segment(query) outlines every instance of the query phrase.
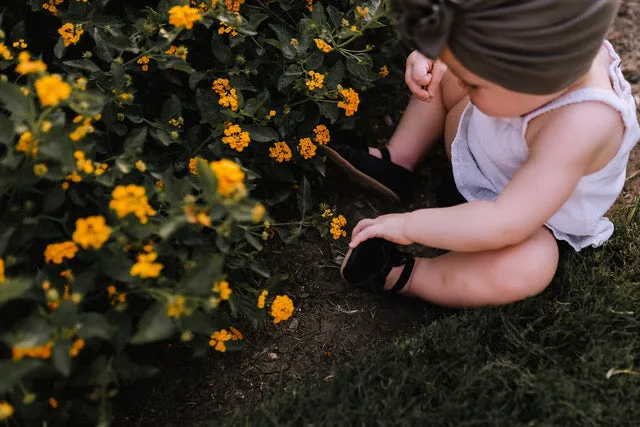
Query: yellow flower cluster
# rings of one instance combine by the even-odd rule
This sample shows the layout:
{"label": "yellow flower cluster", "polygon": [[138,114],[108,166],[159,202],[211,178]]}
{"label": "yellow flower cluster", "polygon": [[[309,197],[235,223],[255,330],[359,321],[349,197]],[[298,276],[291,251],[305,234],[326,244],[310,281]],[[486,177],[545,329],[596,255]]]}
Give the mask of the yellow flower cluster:
{"label": "yellow flower cluster", "polygon": [[130,270],[130,274],[133,276],[137,276],[143,278],[157,278],[160,274],[160,273],[163,268],[163,264],[155,262],[158,256],[157,253],[152,251],[152,252],[144,254],[138,254],[137,261]]}
{"label": "yellow flower cluster", "polygon": [[43,73],[47,70],[47,66],[44,62],[40,60],[36,60],[32,61],[29,52],[23,51],[18,55],[18,59],[19,63],[15,69],[16,73],[21,74]]}
{"label": "yellow flower cluster", "polygon": [[313,0],[305,0],[306,2],[306,6],[309,11],[312,11],[313,7],[312,4],[313,4]]}
{"label": "yellow flower cluster", "polygon": [[266,210],[264,206],[260,202],[253,207],[251,212],[252,214],[252,219],[254,223],[258,223],[261,222],[264,217],[266,213]]}
{"label": "yellow flower cluster", "polygon": [[261,309],[265,307],[266,299],[266,298],[268,295],[268,291],[266,290],[262,290],[261,294],[259,295],[257,303],[257,307]]}
{"label": "yellow flower cluster", "polygon": [[218,29],[218,34],[222,35],[223,34],[229,34],[229,33],[234,37],[238,35],[238,33],[235,29],[235,28],[231,26],[224,22],[220,22],[220,26]]}
{"label": "yellow flower cluster", "polygon": [[9,48],[4,43],[0,42],[0,55],[4,60],[9,61],[13,60],[15,58],[14,57]]}
{"label": "yellow flower cluster", "polygon": [[308,73],[310,77],[305,83],[309,90],[313,90],[317,88],[322,88],[325,76],[326,75],[320,74],[322,73],[317,73],[314,71],[309,71]]}
{"label": "yellow flower cluster", "polygon": [[39,141],[33,138],[33,134],[29,131],[25,131],[20,137],[16,146],[16,151],[23,152],[27,155],[30,155],[35,158],[38,152]]}
{"label": "yellow flower cluster", "polygon": [[3,402],[0,402],[0,421],[6,420],[11,417],[14,413],[14,409],[12,405],[5,401],[1,401]]}
{"label": "yellow flower cluster", "polygon": [[[193,0],[189,3],[191,3],[191,6],[197,6],[200,11],[204,14],[205,13],[209,10],[209,8],[206,3],[202,2],[198,4],[194,1]],[[215,7],[216,0],[213,0],[213,7]]]}
{"label": "yellow flower cluster", "polygon": [[122,292],[118,293],[116,288],[114,285],[110,285],[107,289],[108,295],[110,301],[110,305],[123,304],[126,302],[126,296],[127,296],[126,292]]}
{"label": "yellow flower cluster", "polygon": [[274,110],[270,110],[268,114],[268,117],[271,118],[275,116],[276,115],[276,111]]}
{"label": "yellow flower cluster", "polygon": [[66,47],[77,44],[79,41],[81,36],[84,32],[81,24],[66,23],[59,28],[58,32],[63,39],[64,44]]}
{"label": "yellow flower cluster", "polygon": [[61,76],[57,74],[52,74],[38,79],[35,83],[36,92],[43,107],[50,106],[55,106],[68,98],[71,94],[72,90],[71,86],[62,80]]}
{"label": "yellow flower cluster", "polygon": [[61,264],[65,258],[72,259],[74,258],[78,250],[77,246],[74,242],[70,241],[52,244],[47,245],[44,252],[45,262],[48,263],[52,262],[55,264]]}
{"label": "yellow flower cluster", "polygon": [[126,186],[117,186],[112,193],[112,199],[109,205],[111,209],[115,210],[117,215],[122,218],[132,213],[138,218],[142,224],[148,223],[148,216],[153,216],[157,213],[149,204],[144,187],[131,184]]}
{"label": "yellow flower cluster", "polygon": [[321,213],[322,218],[326,218],[334,216],[333,215],[333,213],[330,208],[329,210],[327,207],[327,210],[326,208],[322,214]]}
{"label": "yellow flower cluster", "polygon": [[238,124],[227,123],[225,126],[224,135],[225,135],[222,139],[222,143],[229,145],[233,149],[241,153],[249,144],[250,140],[250,136],[248,132],[242,130]]}
{"label": "yellow flower cluster", "polygon": [[217,178],[218,182],[218,193],[224,197],[230,197],[241,198],[246,194],[246,190],[244,182],[245,175],[238,164],[230,160],[224,159],[210,163],[210,166]]}
{"label": "yellow flower cluster", "polygon": [[13,43],[12,46],[15,48],[26,49],[28,46],[24,39],[19,39],[19,40]]}
{"label": "yellow flower cluster", "polygon": [[301,138],[298,145],[298,149],[300,153],[305,159],[309,159],[315,156],[317,147],[312,142],[310,138]]}
{"label": "yellow flower cluster", "polygon": [[320,145],[325,145],[329,143],[330,141],[330,135],[329,131],[325,125],[323,124],[319,124],[321,125],[318,125],[314,128],[315,138],[316,143]]}
{"label": "yellow flower cluster", "polygon": [[361,17],[362,17],[366,16],[369,12],[368,6],[363,8],[362,7],[358,5],[357,7],[356,5],[356,13]]}
{"label": "yellow flower cluster", "polygon": [[18,347],[12,347],[12,361],[19,361],[26,357],[30,358],[39,359],[49,359],[51,356],[52,350],[54,343],[50,341],[46,344],[42,346],[26,348]]}
{"label": "yellow flower cluster", "polygon": [[75,81],[77,88],[85,92],[88,81],[86,78],[82,77],[79,78]]}
{"label": "yellow flower cluster", "polygon": [[108,240],[111,233],[111,228],[106,225],[106,219],[102,216],[93,216],[85,218],[81,218],[76,221],[76,228],[72,236],[73,241],[79,245],[84,249],[91,247],[98,250]]}
{"label": "yellow flower cluster", "polygon": [[183,126],[184,122],[184,118],[181,116],[176,119],[177,118],[172,118],[167,122],[171,125],[177,128],[181,128]]}
{"label": "yellow flower cluster", "polygon": [[48,171],[46,164],[42,163],[38,163],[33,166],[33,171],[36,176],[40,177],[46,174]]}
{"label": "yellow flower cluster", "polygon": [[380,69],[379,73],[377,73],[383,77],[387,77],[389,75],[389,71],[387,65],[383,65]]}
{"label": "yellow flower cluster", "polygon": [[199,9],[186,6],[173,6],[169,11],[169,24],[170,24],[178,28],[184,27],[188,30],[192,29],[195,22],[202,20],[202,16]]}
{"label": "yellow flower cluster", "polygon": [[346,232],[342,229],[347,223],[346,219],[342,214],[337,217],[332,219],[330,233],[334,237],[332,238],[336,240],[342,237],[346,237]]}
{"label": "yellow flower cluster", "polygon": [[5,275],[5,266],[3,258],[0,258],[0,283],[2,283],[6,280]]}
{"label": "yellow flower cluster", "polygon": [[314,41],[318,49],[325,53],[327,53],[331,51],[332,50],[331,46],[324,41],[324,40],[317,38],[313,40]]}
{"label": "yellow flower cluster", "polygon": [[58,6],[64,2],[64,0],[48,0],[46,4],[45,2],[42,6],[43,9],[47,10],[54,15],[57,15],[57,6]]}
{"label": "yellow flower cluster", "polygon": [[242,340],[243,336],[237,329],[230,327],[230,332],[225,329],[220,330],[213,333],[210,337],[209,345],[215,348],[216,351],[222,352],[226,352],[226,347],[225,342],[231,340]]}
{"label": "yellow flower cluster", "polygon": [[199,160],[202,159],[199,157],[194,157],[190,159],[188,167],[191,174],[194,175],[198,175],[197,165]]}
{"label": "yellow flower cluster", "polygon": [[228,11],[234,13],[239,13],[240,7],[245,1],[246,0],[225,0],[225,5]]}
{"label": "yellow flower cluster", "polygon": [[344,100],[338,102],[338,107],[345,109],[345,116],[352,116],[358,110],[359,102],[360,102],[358,93],[351,88],[345,89],[339,87],[338,89]]}
{"label": "yellow flower cluster", "polygon": [[292,152],[289,146],[284,141],[274,142],[274,146],[269,148],[270,157],[275,159],[275,161],[279,163],[286,162],[290,161],[292,157]]}
{"label": "yellow flower cluster", "polygon": [[141,172],[143,173],[146,172],[147,168],[146,164],[145,162],[141,160],[137,160],[135,164],[136,169]]}
{"label": "yellow flower cluster", "polygon": [[218,102],[221,105],[229,108],[233,111],[237,111],[238,107],[238,99],[237,92],[235,88],[231,88],[228,79],[218,78],[213,82],[212,89],[218,94],[220,98]]}
{"label": "yellow flower cluster", "polygon": [[184,46],[178,46],[172,45],[166,52],[165,50],[165,54],[172,55],[176,56],[186,61],[186,58],[188,53],[188,49]]}
{"label": "yellow flower cluster", "polygon": [[76,160],[76,168],[81,171],[87,174],[91,174],[96,170],[93,163],[90,159],[86,159],[84,152],[78,150],[74,152],[74,156]]}
{"label": "yellow flower cluster", "polygon": [[282,321],[286,320],[290,318],[294,310],[293,302],[288,296],[284,295],[278,295],[274,300],[271,306],[271,315],[273,318],[273,323],[276,324]]}
{"label": "yellow flower cluster", "polygon": [[295,48],[297,49],[299,45],[299,41],[295,38],[291,38],[290,41],[290,45]]}
{"label": "yellow flower cluster", "polygon": [[215,283],[212,288],[212,292],[216,293],[219,295],[219,299],[223,301],[229,299],[232,292],[231,288],[229,287],[229,283],[226,281],[221,281]]}
{"label": "yellow flower cluster", "polygon": [[185,297],[181,295],[176,295],[174,296],[170,296],[167,302],[167,316],[175,318],[179,318],[185,311],[184,302],[185,304]]}
{"label": "yellow flower cluster", "polygon": [[150,59],[148,56],[144,55],[137,60],[137,64],[141,65],[141,69],[145,72],[149,70],[149,66],[148,65],[150,61]]}
{"label": "yellow flower cluster", "polygon": [[184,207],[184,211],[188,222],[192,224],[199,224],[205,227],[210,227],[212,223],[210,215],[204,211],[197,209],[195,205],[189,204]]}
{"label": "yellow flower cluster", "polygon": [[71,357],[77,357],[79,354],[80,350],[82,350],[85,346],[85,340],[83,339],[78,339],[73,342],[71,349],[70,347],[69,353]]}

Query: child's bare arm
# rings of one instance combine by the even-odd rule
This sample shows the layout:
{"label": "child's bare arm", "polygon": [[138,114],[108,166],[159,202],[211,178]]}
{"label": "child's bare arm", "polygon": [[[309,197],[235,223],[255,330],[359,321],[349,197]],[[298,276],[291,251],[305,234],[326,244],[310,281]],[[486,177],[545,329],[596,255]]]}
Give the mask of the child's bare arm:
{"label": "child's bare arm", "polygon": [[619,119],[617,113],[610,108],[596,103],[583,103],[559,111],[531,143],[529,158],[495,201],[476,201],[448,208],[425,209],[403,214],[383,216],[375,219],[365,220],[354,229],[351,246],[372,237],[383,237],[401,244],[418,243],[433,247],[462,252],[489,250],[516,244],[525,240],[541,227],[568,199],[582,176],[610,141],[610,135],[614,133]]}

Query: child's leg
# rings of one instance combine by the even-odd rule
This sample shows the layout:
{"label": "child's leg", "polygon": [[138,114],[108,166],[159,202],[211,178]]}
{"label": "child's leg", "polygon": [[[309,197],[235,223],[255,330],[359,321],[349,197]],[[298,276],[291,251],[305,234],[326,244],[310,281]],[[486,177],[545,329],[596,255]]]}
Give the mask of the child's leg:
{"label": "child's leg", "polygon": [[[445,120],[448,114],[462,99],[466,98],[466,94],[458,79],[448,70],[443,77],[438,91],[433,99],[428,102],[421,101],[414,97],[411,98],[399,124],[389,142],[388,147],[392,162],[408,169],[413,170],[432,146],[441,139],[445,131]],[[369,148],[370,154],[380,158],[380,151],[375,148]]]}
{"label": "child's leg", "polygon": [[[537,294],[546,288],[551,281],[557,269],[559,254],[557,243],[549,230],[543,227],[527,240],[517,245],[490,251],[462,253],[454,251],[432,259],[417,258],[410,280],[401,292],[421,298],[439,305],[454,307],[473,307],[506,304]],[[386,287],[390,288],[397,280],[403,267],[396,267],[389,274]]]}

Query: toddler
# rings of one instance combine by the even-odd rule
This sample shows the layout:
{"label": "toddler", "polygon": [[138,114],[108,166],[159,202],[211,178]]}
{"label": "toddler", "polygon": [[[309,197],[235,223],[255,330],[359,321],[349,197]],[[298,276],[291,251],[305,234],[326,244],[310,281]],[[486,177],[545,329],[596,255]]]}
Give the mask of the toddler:
{"label": "toddler", "polygon": [[[347,282],[376,291],[402,292],[444,306],[465,307],[505,304],[539,293],[547,287],[556,272],[559,256],[558,241],[564,241],[576,251],[603,244],[613,233],[613,224],[604,216],[623,188],[629,155],[640,136],[633,97],[620,69],[620,59],[604,36],[617,11],[619,0],[391,0],[392,9],[403,38],[417,49],[407,59],[405,80],[414,95],[387,147],[362,152],[346,145],[326,147],[326,154],[358,181],[394,199],[405,198],[414,179],[413,170],[434,143],[444,138],[456,186],[466,202],[452,207],[423,209],[362,220],[355,226],[341,272]],[[396,248],[415,243],[450,251],[433,259],[415,259]]]}

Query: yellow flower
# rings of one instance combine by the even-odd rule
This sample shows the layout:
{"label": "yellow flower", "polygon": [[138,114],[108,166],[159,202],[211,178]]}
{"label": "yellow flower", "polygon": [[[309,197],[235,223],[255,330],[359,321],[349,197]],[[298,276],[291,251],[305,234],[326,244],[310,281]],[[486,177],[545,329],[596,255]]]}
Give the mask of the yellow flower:
{"label": "yellow flower", "polygon": [[175,318],[179,318],[185,311],[184,302],[185,304],[185,297],[181,295],[177,295],[175,296],[170,296],[167,302],[167,316]]}
{"label": "yellow flower", "polygon": [[146,254],[138,254],[137,261],[130,270],[130,274],[133,276],[137,276],[143,278],[157,278],[160,274],[161,270],[163,269],[163,265],[160,263],[155,263],[158,255],[154,252]]}
{"label": "yellow flower", "polygon": [[291,38],[290,41],[290,45],[294,47],[295,48],[297,48],[299,45],[299,43],[297,39],[295,38]]}
{"label": "yellow flower", "polygon": [[350,116],[354,114],[358,109],[359,102],[360,102],[358,93],[351,88],[345,89],[339,88],[339,91],[343,98],[343,101],[338,101],[338,107],[345,109],[345,115]]}
{"label": "yellow flower", "polygon": [[289,147],[285,142],[281,141],[279,142],[275,142],[273,147],[269,147],[270,157],[275,159],[279,163],[286,161],[290,161],[292,157],[292,153]]}
{"label": "yellow flower", "polygon": [[43,61],[39,60],[31,61],[30,58],[30,54],[25,51],[20,53],[18,57],[19,63],[15,69],[16,73],[20,74],[24,74],[41,73],[47,71],[47,65]]}
{"label": "yellow flower", "polygon": [[359,6],[356,6],[356,13],[361,17],[362,17],[366,16],[369,12],[369,11],[368,7],[363,8]]}
{"label": "yellow flower", "polygon": [[94,172],[95,168],[91,160],[85,158],[85,153],[79,150],[74,151],[74,156],[76,160],[76,165],[77,169],[85,173],[90,174]]}
{"label": "yellow flower", "polygon": [[321,216],[322,216],[322,218],[332,217],[333,216],[333,212],[329,209],[325,209]]}
{"label": "yellow flower", "polygon": [[54,262],[54,264],[61,264],[64,258],[73,259],[78,251],[78,247],[74,242],[70,241],[60,243],[52,244],[47,245],[44,252],[45,259],[46,263]]}
{"label": "yellow flower", "polygon": [[43,9],[47,10],[54,15],[57,15],[57,6],[63,3],[65,1],[63,0],[48,0],[46,4],[45,2],[42,6]]}
{"label": "yellow flower", "polygon": [[330,134],[327,128],[324,124],[319,124],[321,125],[317,125],[314,129],[315,137],[316,144],[317,143],[320,145],[324,145],[330,142]]}
{"label": "yellow flower", "polygon": [[50,399],[49,397],[49,403],[52,408],[58,408],[59,404],[58,402],[55,398],[51,397]]}
{"label": "yellow flower", "polygon": [[56,106],[62,101],[66,100],[70,96],[72,91],[71,86],[62,80],[61,76],[57,74],[53,74],[38,79],[35,83],[36,91],[42,106]]}
{"label": "yellow flower", "polygon": [[305,83],[309,90],[313,90],[317,88],[322,88],[325,76],[326,75],[320,74],[322,73],[317,73],[314,71],[309,71],[308,73],[310,77]]}
{"label": "yellow flower", "polygon": [[246,1],[244,0],[225,0],[225,5],[229,12],[234,13],[238,13],[240,8],[240,5],[244,3]]}
{"label": "yellow flower", "polygon": [[51,129],[53,125],[51,121],[48,121],[46,120],[42,122],[41,129],[43,133],[47,133]]}
{"label": "yellow flower", "polygon": [[172,55],[176,56],[186,61],[186,58],[188,54],[188,49],[184,46],[178,46],[172,45],[166,52],[165,50],[165,54]]}
{"label": "yellow flower", "polygon": [[38,151],[39,141],[36,139],[34,139],[32,133],[29,131],[25,131],[20,137],[17,145],[16,146],[16,151],[22,152],[33,157],[37,155]]}
{"label": "yellow flower", "polygon": [[261,222],[264,217],[266,210],[264,206],[260,203],[257,203],[252,209],[252,219],[254,223],[256,223]]}
{"label": "yellow flower", "polygon": [[72,236],[73,240],[84,249],[91,247],[98,249],[109,239],[111,232],[111,228],[106,225],[106,219],[102,216],[92,216],[85,218],[81,218],[76,221],[76,228]]}
{"label": "yellow flower", "polygon": [[146,172],[147,168],[146,164],[141,160],[138,160],[135,164],[136,169],[137,169],[141,172]]}
{"label": "yellow flower", "polygon": [[313,5],[313,0],[306,0],[306,6],[309,11],[312,11],[313,8],[312,3]]}
{"label": "yellow flower", "polygon": [[242,198],[246,193],[244,182],[245,175],[238,164],[230,160],[224,159],[210,163],[210,166],[217,178],[218,182],[218,193],[224,197],[229,197]]}
{"label": "yellow flower", "polygon": [[177,128],[181,128],[184,123],[184,119],[183,117],[179,117],[176,119],[177,118],[172,118],[167,122],[171,125]]}
{"label": "yellow flower", "polygon": [[162,180],[158,180],[157,182],[156,180],[156,187],[158,191],[159,191],[163,190],[164,186],[164,184]]}
{"label": "yellow flower", "polygon": [[4,60],[9,61],[14,59],[13,55],[10,50],[5,44],[0,42],[0,55]]}
{"label": "yellow flower", "polygon": [[238,98],[236,89],[231,87],[229,83],[228,79],[218,78],[213,83],[212,88],[219,96],[219,105],[221,105],[229,108],[233,111],[237,111],[238,107]]}
{"label": "yellow flower", "polygon": [[15,49],[16,48],[26,49],[28,46],[24,39],[19,39],[19,40],[13,43],[12,45]]}
{"label": "yellow flower", "polygon": [[0,402],[0,421],[6,420],[11,417],[14,413],[14,409],[12,405],[5,401],[1,401],[3,402]]}
{"label": "yellow flower", "polygon": [[5,275],[5,266],[4,259],[2,258],[0,258],[0,283],[4,282],[6,280]]}
{"label": "yellow flower", "polygon": [[83,91],[87,89],[86,88],[88,81],[86,78],[82,77],[81,77],[76,80],[76,85],[78,88],[79,89]]}
{"label": "yellow flower", "polygon": [[215,350],[221,352],[225,352],[226,350],[225,342],[231,340],[233,337],[229,332],[224,329],[213,333],[210,337],[209,345],[215,348]]}
{"label": "yellow flower", "polygon": [[198,160],[202,158],[199,157],[194,157],[190,159],[188,167],[191,174],[194,175],[198,175],[198,170],[197,168]]}
{"label": "yellow flower", "polygon": [[49,342],[42,346],[23,348],[25,347],[12,347],[12,361],[21,361],[24,357],[42,359],[50,359],[52,350],[54,344],[53,342]]}
{"label": "yellow flower", "polygon": [[64,45],[68,47],[68,46],[77,44],[80,38],[84,31],[81,24],[74,25],[70,23],[66,23],[61,27],[59,28],[58,32],[63,39]]}
{"label": "yellow flower", "polygon": [[132,184],[125,186],[117,186],[112,193],[112,199],[109,205],[111,209],[115,210],[117,215],[122,218],[131,213],[138,217],[141,223],[144,224],[148,222],[148,216],[153,216],[157,213],[149,204],[147,197],[145,193],[145,189],[146,188]]}
{"label": "yellow flower", "polygon": [[327,53],[331,51],[332,50],[331,46],[324,41],[324,40],[317,38],[313,40],[314,41],[318,49],[325,53]]}
{"label": "yellow flower", "polygon": [[264,308],[267,295],[268,295],[268,291],[267,290],[263,290],[258,298],[257,307],[261,309]]}
{"label": "yellow flower", "polygon": [[150,61],[150,59],[147,55],[140,57],[137,61],[138,64],[142,66],[141,67],[142,71],[146,71],[145,72],[149,70],[149,66],[148,65]]}
{"label": "yellow flower", "polygon": [[69,351],[70,356],[73,357],[77,357],[81,349],[82,350],[85,346],[85,340],[83,339],[76,339],[72,345],[72,347]]}
{"label": "yellow flower", "polygon": [[229,33],[234,37],[238,35],[238,33],[235,29],[235,28],[231,26],[226,23],[221,21],[220,26],[218,30],[218,34],[222,35],[223,34],[229,34]]}
{"label": "yellow flower", "polygon": [[224,131],[225,137],[222,138],[222,143],[229,145],[233,149],[241,153],[249,144],[250,140],[250,136],[248,132],[242,130],[239,125],[235,124],[231,124],[226,127]]}
{"label": "yellow flower", "polygon": [[271,315],[273,318],[274,325],[282,321],[286,320],[290,318],[294,310],[293,302],[288,296],[284,295],[278,295],[274,300],[271,306]]}
{"label": "yellow flower", "polygon": [[380,70],[378,74],[382,76],[383,77],[387,77],[389,74],[388,66],[384,65],[380,68]]}
{"label": "yellow flower", "polygon": [[36,176],[42,176],[48,172],[48,170],[47,166],[43,163],[38,163],[33,166],[33,171]]}
{"label": "yellow flower", "polygon": [[276,111],[274,110],[270,110],[268,114],[269,118],[271,118],[275,116],[276,115]]}
{"label": "yellow flower", "polygon": [[169,11],[169,23],[177,28],[184,27],[189,30],[193,29],[194,22],[202,20],[202,17],[199,9],[186,6],[173,6]]}
{"label": "yellow flower", "polygon": [[220,297],[221,300],[228,300],[232,292],[227,281],[222,281],[215,283],[212,288],[212,292],[218,293]]}
{"label": "yellow flower", "polygon": [[346,219],[342,214],[337,217],[332,219],[330,233],[334,237],[332,238],[336,240],[342,237],[346,237],[346,232],[342,229],[347,223]]}
{"label": "yellow flower", "polygon": [[312,143],[310,138],[302,138],[299,143],[298,148],[300,153],[305,159],[309,159],[315,156],[317,147]]}

